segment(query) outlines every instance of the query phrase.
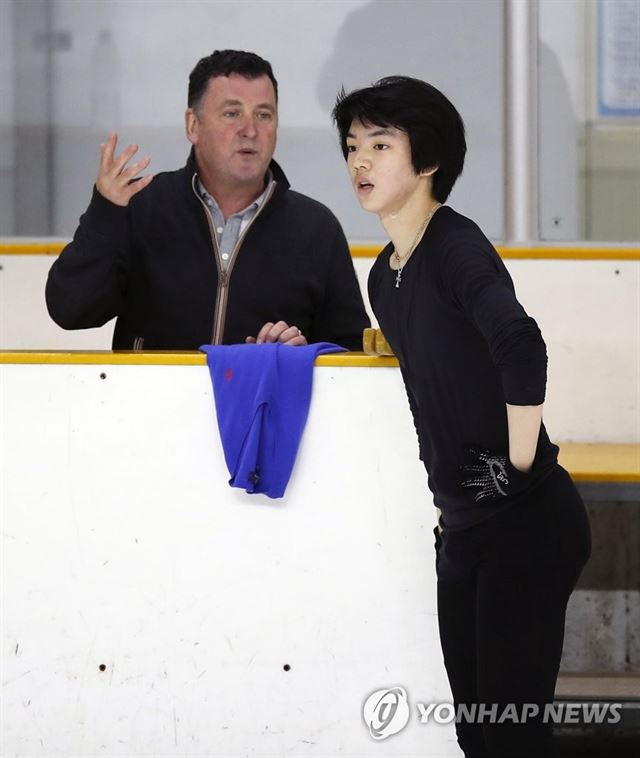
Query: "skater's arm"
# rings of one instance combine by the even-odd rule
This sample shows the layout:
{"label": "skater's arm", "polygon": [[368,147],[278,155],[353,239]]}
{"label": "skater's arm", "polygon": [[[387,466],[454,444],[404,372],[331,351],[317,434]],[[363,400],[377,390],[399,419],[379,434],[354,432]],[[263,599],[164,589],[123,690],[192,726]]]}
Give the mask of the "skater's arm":
{"label": "skater's arm", "polygon": [[515,468],[523,472],[528,471],[532,466],[536,450],[542,418],[543,405],[531,406],[512,405],[506,404],[507,410],[509,442],[509,457],[512,464]]}
{"label": "skater's arm", "polygon": [[547,362],[546,347],[538,326],[517,300],[510,277],[490,243],[471,235],[459,234],[449,240],[440,257],[440,274],[444,295],[452,298],[452,303],[466,313],[485,340],[492,359],[500,375],[505,403],[518,406],[536,406],[544,402],[545,395]]}

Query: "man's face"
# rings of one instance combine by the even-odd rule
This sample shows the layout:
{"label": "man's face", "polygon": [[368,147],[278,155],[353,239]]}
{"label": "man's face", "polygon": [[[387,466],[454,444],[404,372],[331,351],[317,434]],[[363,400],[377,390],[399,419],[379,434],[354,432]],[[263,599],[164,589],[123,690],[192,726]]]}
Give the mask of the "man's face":
{"label": "man's face", "polygon": [[[276,145],[277,118],[276,98],[272,82],[267,75],[251,80],[237,74],[211,78],[197,109],[188,109],[186,113],[186,125],[187,137],[195,147],[196,161],[206,187],[211,192],[243,188],[260,189]],[[214,186],[208,187],[207,182]]]}

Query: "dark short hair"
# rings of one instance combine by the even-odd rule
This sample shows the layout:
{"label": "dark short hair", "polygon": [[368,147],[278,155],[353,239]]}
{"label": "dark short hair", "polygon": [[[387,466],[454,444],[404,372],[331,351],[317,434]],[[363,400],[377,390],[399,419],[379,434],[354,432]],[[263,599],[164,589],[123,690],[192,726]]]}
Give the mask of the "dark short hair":
{"label": "dark short hair", "polygon": [[437,170],[433,176],[433,196],[441,203],[446,201],[456,180],[462,172],[466,150],[465,130],[463,121],[457,110],[442,92],[426,82],[406,76],[390,76],[379,80],[369,87],[360,89],[347,94],[343,88],[339,94],[332,115],[338,129],[343,155],[347,158],[347,136],[353,121],[359,121],[365,125],[396,128],[406,133],[410,141],[412,164],[416,173],[437,166]]}
{"label": "dark short hair", "polygon": [[270,63],[254,53],[235,50],[216,50],[211,55],[201,58],[190,73],[188,91],[188,107],[196,110],[211,78],[236,74],[240,75],[250,80],[258,78],[264,75],[268,76],[272,83],[275,91],[276,103],[278,96],[278,86]]}

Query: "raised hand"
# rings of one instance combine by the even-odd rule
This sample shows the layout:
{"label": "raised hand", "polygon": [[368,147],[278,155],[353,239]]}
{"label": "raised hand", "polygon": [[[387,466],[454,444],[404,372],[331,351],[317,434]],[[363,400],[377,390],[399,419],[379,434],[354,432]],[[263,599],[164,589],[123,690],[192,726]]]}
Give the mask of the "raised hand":
{"label": "raised hand", "polygon": [[100,194],[112,203],[121,206],[127,206],[132,196],[146,187],[153,180],[153,175],[149,175],[132,182],[135,177],[149,165],[150,158],[146,157],[128,166],[128,162],[138,150],[138,146],[134,144],[128,146],[118,157],[114,156],[117,143],[117,135],[114,131],[105,143],[100,146],[100,165],[96,185]]}

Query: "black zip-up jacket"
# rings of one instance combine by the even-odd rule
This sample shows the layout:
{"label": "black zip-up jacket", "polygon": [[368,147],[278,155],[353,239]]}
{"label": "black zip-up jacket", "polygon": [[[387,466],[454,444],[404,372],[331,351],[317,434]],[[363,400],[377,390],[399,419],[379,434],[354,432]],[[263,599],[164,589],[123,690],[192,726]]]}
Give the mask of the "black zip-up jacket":
{"label": "black zip-up jacket", "polygon": [[124,208],[109,202],[96,189],[71,243],[66,246],[50,270],[46,287],[46,303],[52,319],[64,329],[97,328],[116,316],[113,349],[196,350],[201,344],[244,343],[246,336],[255,336],[265,322],[282,320],[301,329],[309,342],[330,341],[353,350],[361,350],[363,328],[370,326],[343,230],[332,212],[317,201],[293,191],[278,164],[272,160],[270,168],[276,182],[264,204],[239,239],[226,272],[220,271],[216,237],[206,208],[196,191],[196,168],[193,150],[184,169],[161,173]]}

